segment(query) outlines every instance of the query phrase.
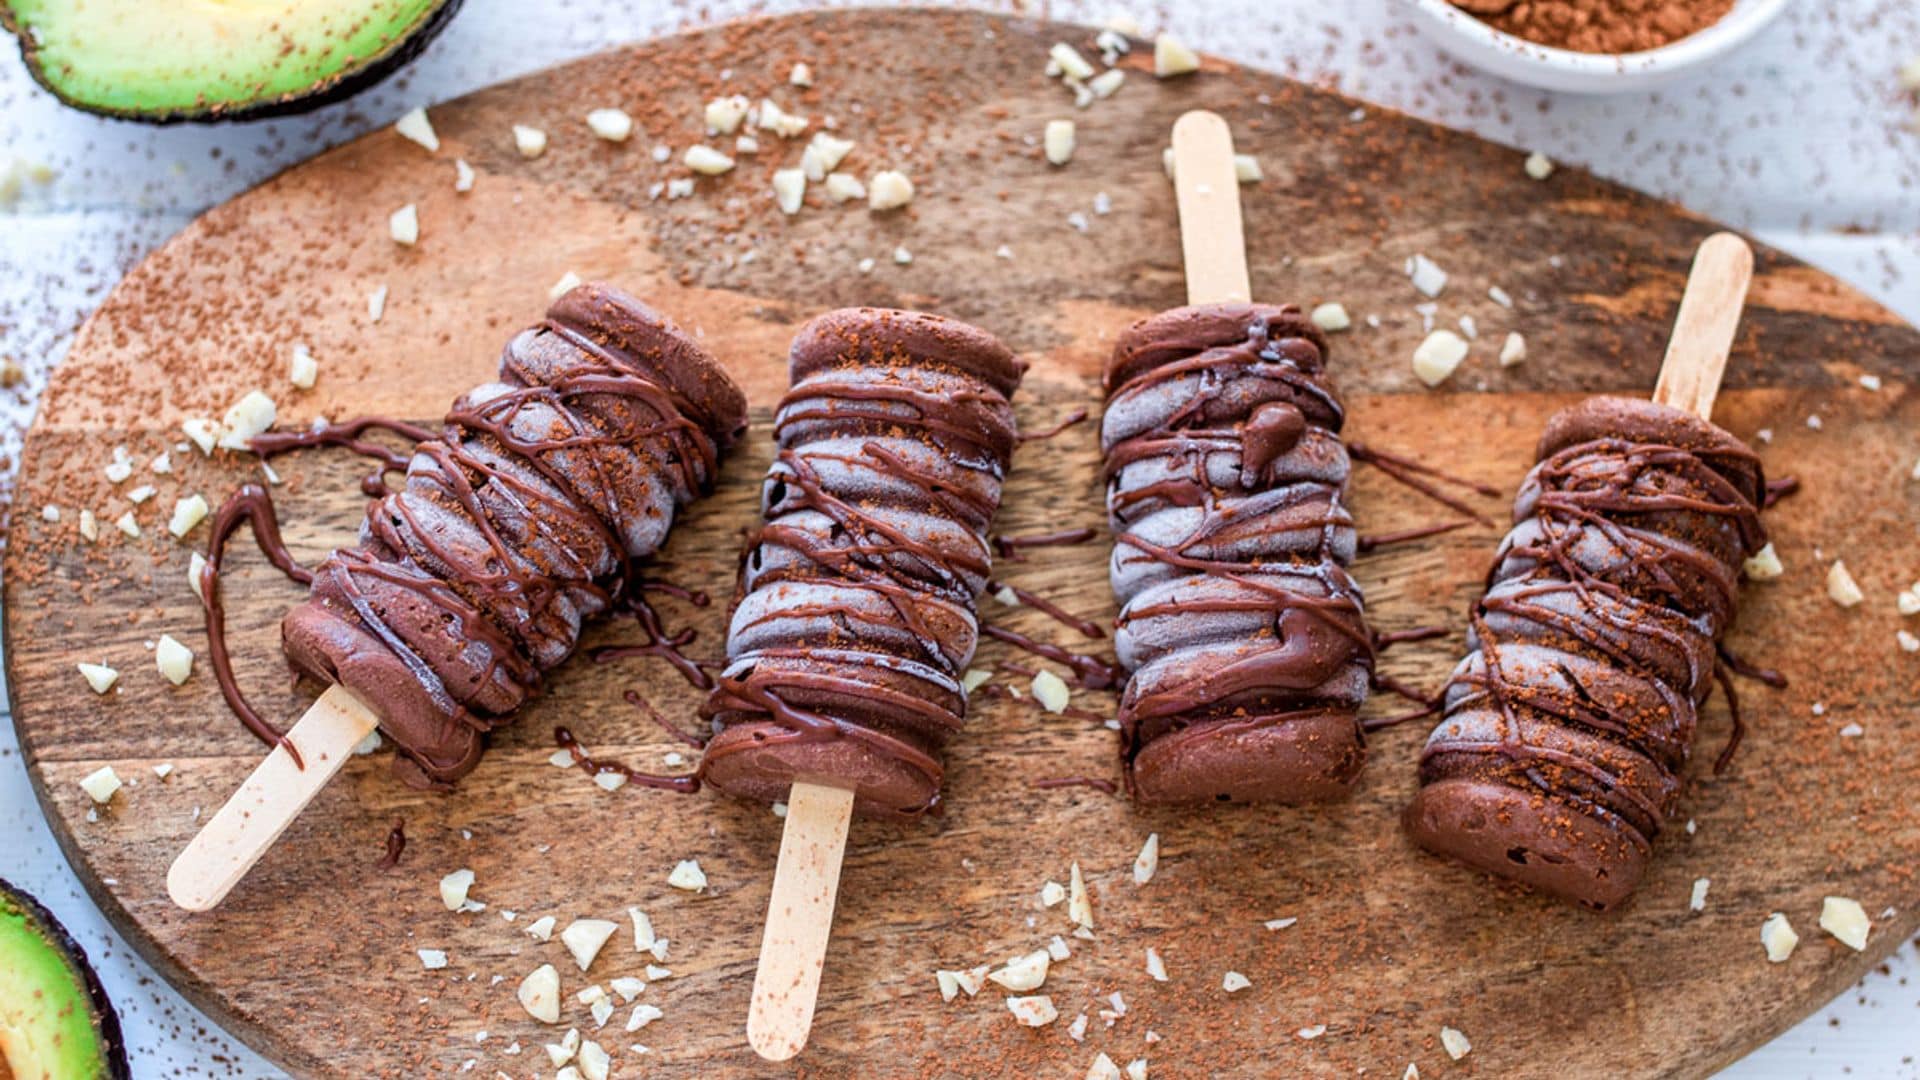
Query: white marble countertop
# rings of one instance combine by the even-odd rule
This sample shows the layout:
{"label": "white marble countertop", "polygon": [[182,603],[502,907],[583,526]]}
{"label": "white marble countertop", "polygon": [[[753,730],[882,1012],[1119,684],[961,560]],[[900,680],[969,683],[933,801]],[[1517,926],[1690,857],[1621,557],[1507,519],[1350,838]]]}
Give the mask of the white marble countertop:
{"label": "white marble countertop", "polygon": [[[1657,92],[1602,98],[1547,96],[1457,67],[1416,34],[1395,0],[1219,0],[1132,8],[1145,25],[1171,29],[1197,47],[1576,164],[1733,223],[1838,275],[1920,323],[1920,136],[1894,73],[1920,50],[1920,5],[1911,0],[1801,0],[1754,42],[1715,67]],[[0,393],[0,473],[10,473],[21,430],[74,329],[126,269],[196,214],[309,155],[390,120],[413,104],[434,102],[613,44],[756,11],[803,6],[786,2],[651,0],[468,0],[464,11],[416,63],[374,91],[311,115],[242,126],[157,128],[101,120],[62,108],[32,83],[10,45],[0,50],[0,181],[15,163],[54,169],[50,183],[26,178],[16,200],[0,201],[0,355],[14,358],[29,375],[21,386]],[[38,895],[84,943],[123,1016],[137,1077],[277,1076],[279,1072],[231,1040],[164,985],[107,925],[68,870],[33,800],[9,724],[0,731],[0,875]],[[1920,1077],[1920,957],[1910,941],[1878,973],[1724,1074],[1742,1080],[1813,1076]],[[1125,3],[1062,1],[1038,6],[1054,17],[1098,22]]]}

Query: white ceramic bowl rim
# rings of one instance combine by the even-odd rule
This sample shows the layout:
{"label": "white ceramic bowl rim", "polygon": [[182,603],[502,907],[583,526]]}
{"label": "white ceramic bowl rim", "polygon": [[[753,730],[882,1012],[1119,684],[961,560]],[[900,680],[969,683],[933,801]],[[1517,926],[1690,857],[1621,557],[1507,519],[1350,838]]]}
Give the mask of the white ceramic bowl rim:
{"label": "white ceramic bowl rim", "polygon": [[1683,68],[1736,47],[1766,26],[1788,0],[1745,0],[1737,3],[1724,17],[1709,26],[1660,48],[1625,54],[1595,54],[1549,46],[1498,30],[1467,11],[1444,0],[1412,0],[1457,33],[1485,47],[1493,48],[1556,68],[1596,75],[1612,74],[1628,70],[1643,72]]}

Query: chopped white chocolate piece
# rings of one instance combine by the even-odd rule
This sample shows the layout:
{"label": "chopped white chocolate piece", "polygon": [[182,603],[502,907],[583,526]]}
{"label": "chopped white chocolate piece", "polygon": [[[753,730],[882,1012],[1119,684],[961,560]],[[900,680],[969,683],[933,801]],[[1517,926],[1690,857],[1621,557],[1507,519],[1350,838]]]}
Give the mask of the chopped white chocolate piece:
{"label": "chopped white chocolate piece", "polygon": [[893,262],[898,265],[910,265],[913,261],[913,256],[910,250],[903,246],[896,246],[893,253]]}
{"label": "chopped white chocolate piece", "polygon": [[225,449],[248,450],[250,439],[271,429],[277,418],[277,410],[273,400],[259,390],[251,390],[227,410],[221,422],[221,435],[216,445]]}
{"label": "chopped white chocolate piece", "polygon": [[1743,567],[1747,577],[1752,580],[1759,581],[1774,580],[1783,575],[1784,567],[1773,544],[1769,542],[1752,556],[1744,560]]}
{"label": "chopped white chocolate piece", "polygon": [[1053,1023],[1058,1017],[1058,1013],[1049,996],[1045,995],[1020,997],[1006,997],[1005,1002],[1019,1024],[1024,1026],[1038,1027]]}
{"label": "chopped white chocolate piece", "polygon": [[721,152],[703,144],[697,144],[688,148],[683,155],[683,163],[697,173],[705,175],[722,175],[735,167],[734,159]]}
{"label": "chopped white chocolate piece", "polygon": [[152,770],[159,779],[166,780],[174,770],[175,766],[171,763],[161,763],[152,767]]}
{"label": "chopped white chocolate piece", "polygon": [[1325,1034],[1328,1026],[1321,1024],[1300,1028],[1295,1032],[1296,1036],[1303,1040],[1317,1039]]}
{"label": "chopped white chocolate piece", "polygon": [[806,189],[807,179],[804,170],[797,168],[779,169],[773,174],[772,185],[778,205],[782,212],[789,215],[797,214],[802,206]]}
{"label": "chopped white chocolate piece", "polygon": [[1289,928],[1298,922],[1297,917],[1285,917],[1264,921],[1263,926],[1270,931],[1276,931]]}
{"label": "chopped white chocolate piece", "polygon": [[1342,304],[1335,302],[1326,302],[1315,307],[1310,315],[1310,319],[1315,326],[1326,332],[1336,332],[1348,329],[1351,325],[1351,320],[1347,311]]}
{"label": "chopped white chocolate piece", "polygon": [[1689,902],[1689,909],[1695,912],[1704,911],[1711,879],[1702,876],[1694,881]]}
{"label": "chopped white chocolate piece", "polygon": [[1472,1046],[1466,1035],[1455,1028],[1443,1026],[1440,1035],[1442,1046],[1452,1060],[1457,1061],[1461,1060],[1471,1052]]}
{"label": "chopped white chocolate piece", "polygon": [[856,145],[853,141],[840,138],[825,131],[815,133],[803,151],[801,167],[810,182],[821,182],[836,169]]}
{"label": "chopped white chocolate piece", "polygon": [[1444,289],[1448,280],[1448,274],[1423,253],[1417,253],[1406,261],[1405,270],[1411,282],[1416,290],[1429,298],[1436,298]]}
{"label": "chopped white chocolate piece", "polygon": [[424,108],[417,107],[403,114],[394,125],[394,129],[399,135],[416,143],[431,152],[437,152],[441,145]]}
{"label": "chopped white chocolate piece", "polygon": [[562,942],[575,960],[580,970],[586,972],[604,945],[618,929],[617,924],[608,920],[587,918],[573,920],[560,934]]}
{"label": "chopped white chocolate piece", "polygon": [[1510,294],[1498,284],[1488,286],[1488,297],[1502,307],[1510,309],[1514,307],[1514,301]]}
{"label": "chopped white chocolate piece", "polygon": [[798,87],[811,87],[813,83],[813,77],[810,67],[804,62],[796,62],[792,67],[789,76],[789,84]]}
{"label": "chopped white chocolate piece", "polygon": [[466,902],[475,879],[473,870],[464,868],[452,872],[443,877],[439,884],[439,893],[444,907],[450,911],[458,911]]}
{"label": "chopped white chocolate piece", "polygon": [[92,801],[99,805],[106,805],[123,784],[111,766],[104,766],[82,778],[79,784]]}
{"label": "chopped white chocolate piece", "polygon": [[595,1041],[587,1040],[582,1043],[577,1059],[580,1073],[584,1080],[608,1080],[610,1073],[610,1054]]}
{"label": "chopped white chocolate piece", "polygon": [[142,504],[151,498],[158,491],[153,485],[141,485],[127,491],[127,499],[136,505]]}
{"label": "chopped white chocolate piece", "polygon": [[589,1010],[594,1022],[596,1029],[603,1027],[610,1019],[616,1008],[615,1004],[603,995],[600,999],[595,1001],[590,1005]]}
{"label": "chopped white chocolate piece", "polygon": [[1159,838],[1157,832],[1149,834],[1133,864],[1133,879],[1138,886],[1150,882],[1157,870],[1159,862]]}
{"label": "chopped white chocolate piece", "polygon": [[[182,421],[181,428],[191,442],[201,450],[203,454],[211,454],[220,435],[220,428],[214,421],[204,418],[189,418]],[[113,478],[110,471],[109,479]]]}
{"label": "chopped white chocolate piece", "polygon": [[1081,927],[1090,929],[1094,925],[1092,905],[1082,872],[1075,860],[1070,867],[1068,914],[1072,921]]}
{"label": "chopped white chocolate piece", "polygon": [[1043,884],[1040,893],[1040,898],[1043,906],[1051,908],[1067,898],[1067,889],[1056,882],[1049,880]]}
{"label": "chopped white chocolate piece", "polygon": [[951,1003],[959,994],[960,990],[955,972],[938,968],[935,972],[936,982],[943,1001]]}
{"label": "chopped white chocolate piece", "polygon": [[549,941],[557,920],[551,915],[542,917],[530,923],[524,928],[524,932],[529,936],[541,941]]}
{"label": "chopped white chocolate piece", "polygon": [[113,688],[113,682],[119,678],[119,673],[103,663],[76,663],[81,671],[81,676],[96,694],[104,694]]}
{"label": "chopped white chocolate piece", "polygon": [[1065,119],[1055,119],[1047,122],[1044,129],[1043,140],[1044,156],[1049,163],[1056,166],[1063,166],[1071,160],[1076,146],[1076,130],[1074,121]]}
{"label": "chopped white chocolate piece", "polygon": [[715,99],[706,105],[704,113],[705,126],[710,134],[733,134],[745,119],[751,107],[749,99],[742,95],[737,95]]}
{"label": "chopped white chocolate piece", "polygon": [[377,751],[384,744],[377,729],[371,731],[354,746],[352,751],[355,756],[367,756]]}
{"label": "chopped white chocolate piece", "polygon": [[671,977],[673,973],[670,969],[650,963],[643,969],[648,980],[657,982]]}
{"label": "chopped white chocolate piece", "polygon": [[869,205],[872,210],[883,211],[906,206],[914,197],[914,187],[911,181],[904,173],[894,170],[884,170],[874,174],[869,182]]}
{"label": "chopped white chocolate piece", "polygon": [[1122,1080],[1122,1075],[1118,1067],[1106,1053],[1102,1052],[1097,1054],[1085,1075],[1085,1080]]}
{"label": "chopped white chocolate piece", "polygon": [[854,200],[864,199],[867,194],[866,186],[856,177],[846,173],[834,172],[825,176],[825,188],[828,195],[835,203],[843,203]]}
{"label": "chopped white chocolate piece", "polygon": [[1827,895],[1824,899],[1818,926],[1843,943],[1856,951],[1864,951],[1871,929],[1871,923],[1862,906],[1854,899]]}
{"label": "chopped white chocolate piece", "polygon": [[984,986],[989,965],[982,965],[968,970],[953,972],[957,986],[970,997],[976,996]]}
{"label": "chopped white chocolate piece", "polygon": [[389,295],[389,287],[383,283],[369,294],[367,306],[370,322],[378,324],[383,316]]}
{"label": "chopped white chocolate piece", "polygon": [[1042,669],[1033,676],[1031,686],[1035,700],[1048,712],[1059,714],[1067,707],[1070,701],[1070,691],[1066,683],[1060,677],[1049,670]]}
{"label": "chopped white chocolate piece", "polygon": [[559,974],[551,964],[543,964],[524,978],[517,988],[517,998],[527,1013],[535,1019],[548,1024],[559,1023],[561,998]]}
{"label": "chopped white chocolate piece", "polygon": [[1865,596],[1842,560],[1836,560],[1829,569],[1826,580],[1826,589],[1829,596],[1835,603],[1845,608],[1850,608],[1862,602]]}
{"label": "chopped white chocolate piece", "polygon": [[516,151],[524,158],[529,159],[539,158],[545,151],[548,143],[548,136],[544,130],[527,125],[515,124],[511,128]]}
{"label": "chopped white chocolate piece", "polygon": [[1510,331],[1506,336],[1498,355],[1498,361],[1502,367],[1511,367],[1523,362],[1527,357],[1527,347],[1525,339],[1520,333]]}
{"label": "chopped white chocolate piece", "polygon": [[1913,586],[1897,595],[1896,602],[1896,608],[1900,615],[1909,616],[1920,613],[1920,582],[1916,582]]}
{"label": "chopped white chocolate piece", "polygon": [[552,1065],[561,1066],[574,1059],[577,1054],[581,1041],[581,1035],[577,1029],[571,1027],[558,1044],[546,1044],[544,1048]]}
{"label": "chopped white chocolate piece", "polygon": [[444,969],[448,964],[448,957],[446,951],[425,948],[416,950],[417,955],[422,965],[425,970],[435,970]]}
{"label": "chopped white chocolate piece", "polygon": [[627,911],[633,927],[636,952],[651,952],[656,944],[656,935],[650,919],[646,913],[637,907],[629,907]]}
{"label": "chopped white chocolate piece", "polygon": [[1779,963],[1786,961],[1792,954],[1799,941],[1798,936],[1783,913],[1775,912],[1767,916],[1760,930],[1760,939],[1770,962]]}
{"label": "chopped white chocolate piece", "polygon": [[1554,163],[1543,153],[1536,151],[1529,154],[1524,163],[1523,168],[1527,175],[1537,181],[1542,181],[1548,178],[1554,170]]}
{"label": "chopped white chocolate piece", "polygon": [[685,860],[678,863],[668,876],[667,883],[674,888],[692,892],[701,892],[708,886],[708,878],[696,860]]}
{"label": "chopped white chocolate piece", "polygon": [[1126,73],[1123,69],[1111,68],[1088,80],[1086,84],[1088,91],[1097,99],[1104,99],[1110,97],[1120,89],[1124,82]]}
{"label": "chopped white chocolate piece", "polygon": [[610,989],[621,998],[622,1003],[628,1003],[645,991],[647,983],[639,978],[628,976],[612,978],[609,983]]}
{"label": "chopped white chocolate piece", "polygon": [[132,511],[130,510],[125,512],[116,519],[114,524],[119,531],[130,538],[137,539],[141,537],[142,531]]}
{"label": "chopped white chocolate piece", "polygon": [[586,117],[587,126],[596,137],[609,142],[622,143],[628,140],[634,129],[633,117],[621,109],[612,107],[595,109],[589,112]]}
{"label": "chopped white chocolate piece", "polygon": [[1412,371],[1427,387],[1435,387],[1449,378],[1465,359],[1469,350],[1467,342],[1453,331],[1443,328],[1432,331],[1415,350],[1412,359]]}
{"label": "chopped white chocolate piece", "polygon": [[303,343],[297,343],[293,346],[289,367],[289,381],[298,389],[310,389],[316,384],[318,373],[318,365],[308,346]]}
{"label": "chopped white chocolate piece", "polygon": [[183,499],[176,500],[168,528],[171,535],[178,539],[183,538],[209,515],[210,509],[204,497],[196,493]]}
{"label": "chopped white chocolate piece", "polygon": [[625,1027],[626,1031],[631,1032],[639,1030],[648,1024],[663,1017],[664,1013],[659,1007],[644,1003],[635,1006]]}
{"label": "chopped white chocolate piece", "polygon": [[1145,1058],[1135,1058],[1125,1067],[1125,1074],[1128,1080],[1148,1080],[1148,1064]]}
{"label": "chopped white chocolate piece", "polygon": [[1258,183],[1264,179],[1264,174],[1257,158],[1249,154],[1234,154],[1233,161],[1236,178],[1241,184]]}
{"label": "chopped white chocolate piece", "polygon": [[1900,648],[1904,651],[1910,653],[1920,652],[1920,637],[1904,629],[1896,630],[1896,640]]}
{"label": "chopped white chocolate piece", "polygon": [[1228,970],[1223,977],[1222,988],[1228,993],[1234,993],[1252,986],[1250,979],[1239,971]]}
{"label": "chopped white chocolate piece", "polygon": [[759,153],[759,141],[751,136],[741,135],[735,138],[735,153],[743,155],[749,155]]}
{"label": "chopped white chocolate piece", "polygon": [[133,464],[128,460],[121,458],[109,463],[103,471],[109,482],[116,485],[123,482],[131,476],[133,469]]}
{"label": "chopped white chocolate piece", "polygon": [[1067,1034],[1077,1042],[1084,1041],[1085,1034],[1088,1026],[1088,1015],[1083,1011],[1070,1023],[1067,1029]]}
{"label": "chopped white chocolate piece", "polygon": [[157,669],[168,681],[177,686],[183,684],[191,674],[194,657],[192,650],[168,634],[162,634],[156,643],[154,651]]}
{"label": "chopped white chocolate piece", "polygon": [[1070,958],[1071,952],[1065,940],[1055,934],[1049,941],[1046,950],[1053,962],[1059,962]]}
{"label": "chopped white chocolate piece", "polygon": [[1163,32],[1156,37],[1154,43],[1154,72],[1157,77],[1166,78],[1198,71],[1201,61],[1196,53],[1169,34]]}
{"label": "chopped white chocolate piece", "polygon": [[758,109],[758,128],[765,130],[772,130],[783,138],[793,138],[805,131],[810,122],[807,117],[788,113],[770,99],[762,99]]}
{"label": "chopped white chocolate piece", "polygon": [[603,790],[610,792],[618,790],[628,782],[627,776],[621,772],[609,770],[595,772],[592,777],[592,782]]}
{"label": "chopped white chocolate piece", "polygon": [[151,460],[149,468],[155,473],[164,475],[172,473],[172,465],[170,452],[164,451]]}
{"label": "chopped white chocolate piece", "polygon": [[555,301],[581,284],[582,280],[578,275],[571,271],[567,271],[548,288],[547,295],[550,302]]}
{"label": "chopped white chocolate piece", "polygon": [[1094,77],[1097,69],[1079,53],[1075,47],[1065,42],[1056,42],[1051,47],[1048,54],[1051,65],[1063,76],[1081,81]]}
{"label": "chopped white chocolate piece", "polygon": [[476,175],[472,167],[463,159],[456,159],[455,164],[456,175],[454,188],[457,193],[463,193],[470,192],[474,186]]}
{"label": "chopped white chocolate piece", "polygon": [[970,694],[992,679],[992,673],[983,669],[969,668],[963,673],[962,685],[965,691]]}
{"label": "chopped white chocolate piece", "polygon": [[1163,958],[1157,949],[1149,946],[1146,950],[1146,963],[1145,968],[1150,977],[1159,982],[1166,982],[1168,977]]}
{"label": "chopped white chocolate piece", "polygon": [[1050,966],[1051,956],[1048,950],[1041,949],[1015,958],[999,969],[989,973],[988,979],[1012,991],[1025,991],[1035,989],[1043,984]]}
{"label": "chopped white chocolate piece", "polygon": [[391,213],[389,219],[389,230],[391,238],[397,243],[404,246],[414,246],[419,239],[420,229],[416,204],[409,203]]}
{"label": "chopped white chocolate piece", "polygon": [[98,540],[99,530],[97,517],[90,509],[84,509],[80,511],[77,527],[81,536],[90,543]]}

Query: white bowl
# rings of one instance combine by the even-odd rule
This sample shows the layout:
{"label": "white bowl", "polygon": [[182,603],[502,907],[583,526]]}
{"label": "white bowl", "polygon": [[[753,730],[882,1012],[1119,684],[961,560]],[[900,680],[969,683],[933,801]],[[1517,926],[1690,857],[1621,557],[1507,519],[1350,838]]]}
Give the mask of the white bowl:
{"label": "white bowl", "polygon": [[1650,89],[1710,62],[1743,44],[1783,12],[1788,0],[1739,0],[1724,18],[1699,32],[1659,48],[1628,54],[1593,54],[1545,46],[1498,30],[1445,0],[1407,0],[1406,6],[1423,32],[1444,50],[1461,61],[1507,79],[1543,89],[1580,93],[1610,93]]}

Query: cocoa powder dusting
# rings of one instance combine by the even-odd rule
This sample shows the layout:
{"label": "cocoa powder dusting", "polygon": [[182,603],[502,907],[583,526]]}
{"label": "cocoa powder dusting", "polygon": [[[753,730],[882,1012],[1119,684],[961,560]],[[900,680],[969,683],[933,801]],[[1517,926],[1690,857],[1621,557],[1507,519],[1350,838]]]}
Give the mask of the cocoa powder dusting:
{"label": "cocoa powder dusting", "polygon": [[1733,8],[1733,0],[1455,0],[1455,6],[1474,14],[1499,30],[1548,46],[1595,54],[1631,53],[1658,48],[1701,31],[1724,17]]}

